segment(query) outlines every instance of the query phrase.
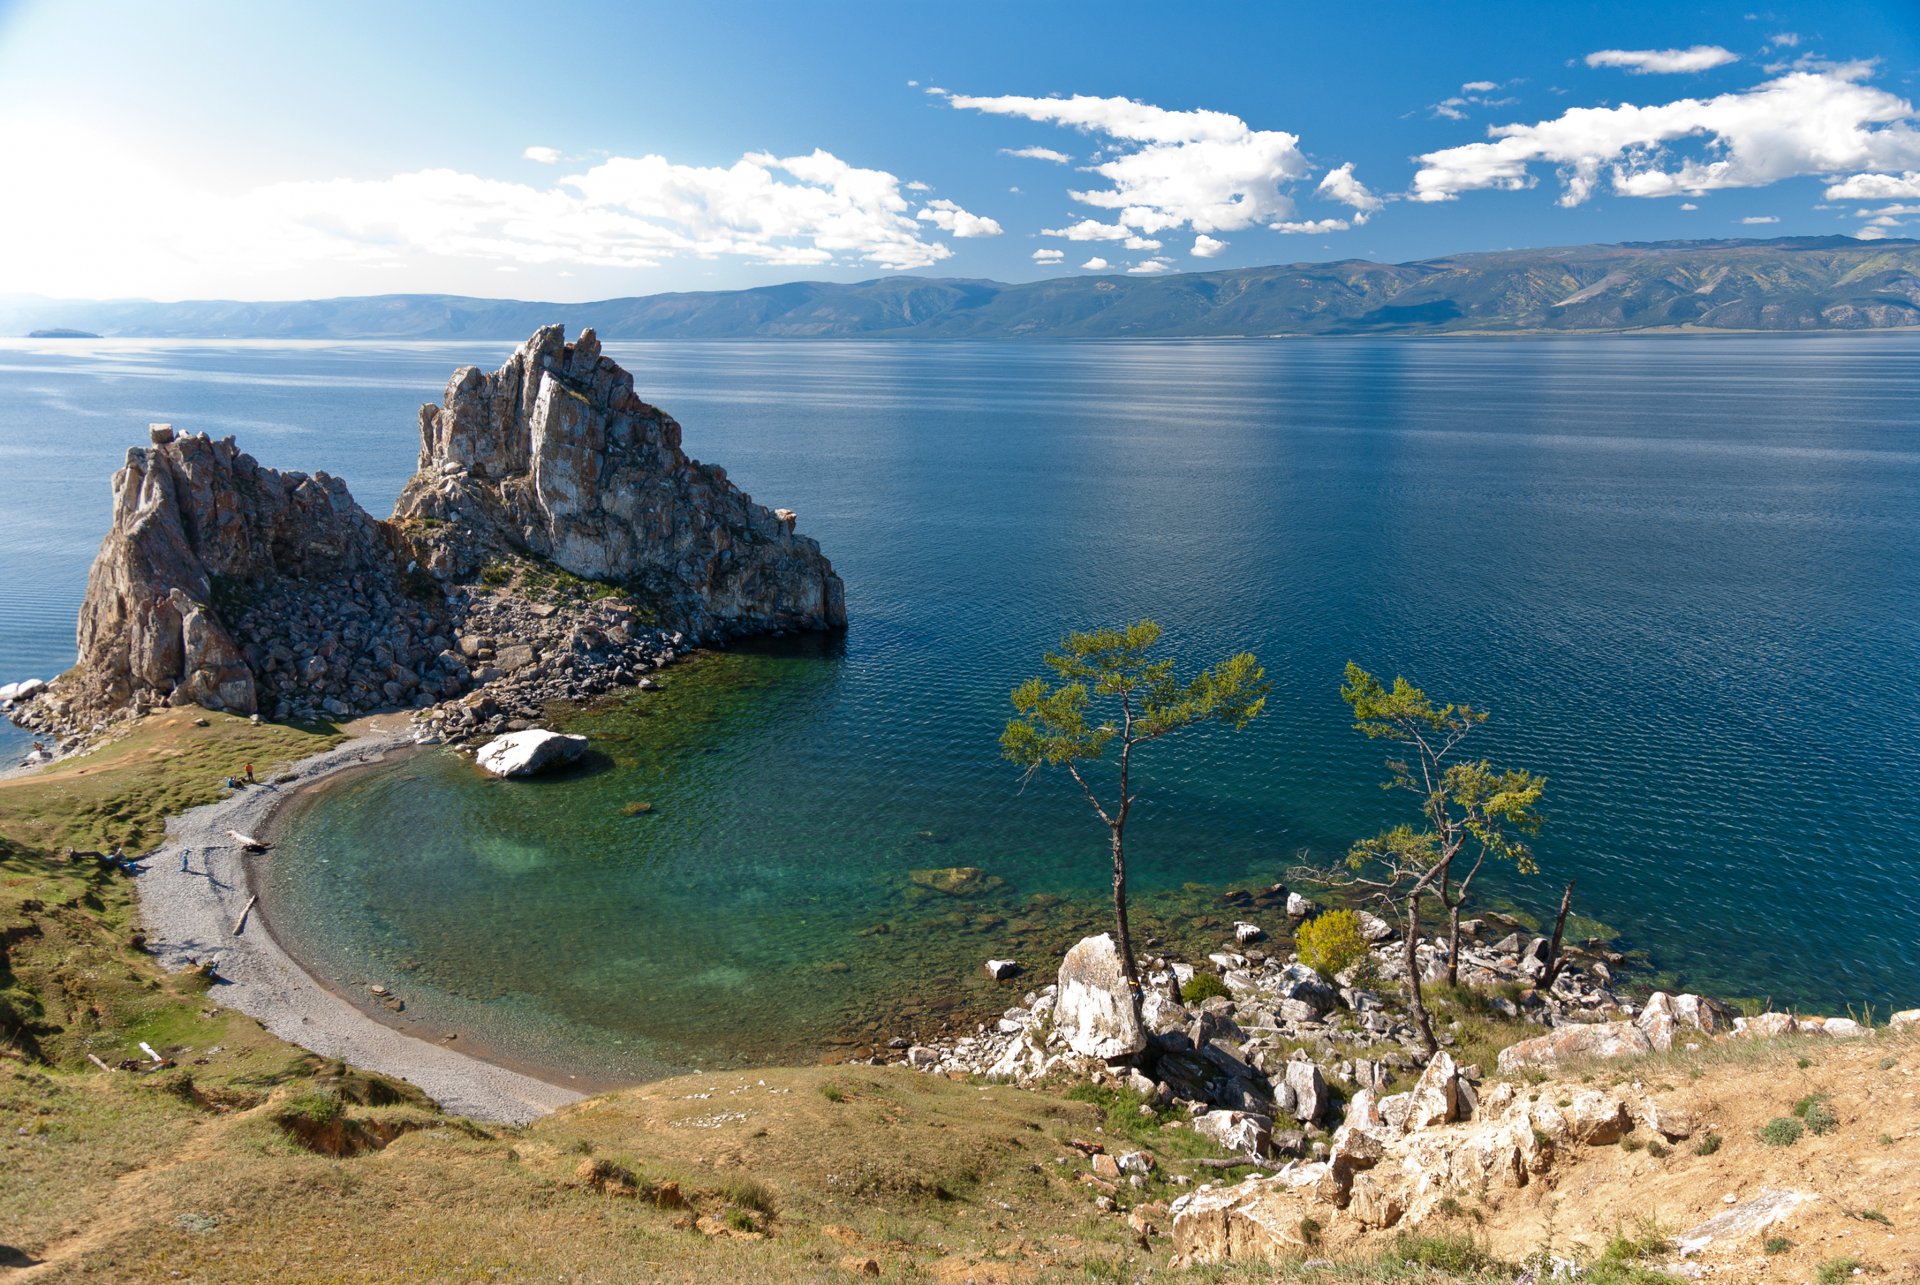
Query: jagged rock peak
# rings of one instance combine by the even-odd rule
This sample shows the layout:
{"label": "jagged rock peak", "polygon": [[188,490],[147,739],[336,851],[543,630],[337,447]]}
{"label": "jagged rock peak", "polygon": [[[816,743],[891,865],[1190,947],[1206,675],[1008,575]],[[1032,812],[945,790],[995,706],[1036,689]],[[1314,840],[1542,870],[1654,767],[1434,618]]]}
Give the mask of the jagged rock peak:
{"label": "jagged rock peak", "polygon": [[815,541],[795,533],[795,515],[758,506],[717,467],[692,460],[682,451],[680,424],[634,394],[632,377],[603,352],[590,328],[570,345],[558,325],[541,328],[493,374],[468,366],[454,373],[441,405],[422,407],[420,469],[399,498],[396,521],[417,520],[431,570],[440,575],[469,576],[501,553],[531,554],[580,577],[627,587],[653,600],[662,614],[696,636],[721,637],[773,628],[831,628],[846,623],[843,585]]}
{"label": "jagged rock peak", "polygon": [[279,580],[333,583],[367,572],[390,578],[396,559],[387,529],[360,509],[341,480],[324,474],[282,473],[259,465],[229,437],[215,441],[203,434],[176,436],[170,426],[156,425],[150,447],[129,449],[125,465],[113,476],[113,522],[91,569],[77,628],[79,702],[97,711],[167,702],[254,714],[259,698],[254,671],[214,602],[223,588]]}

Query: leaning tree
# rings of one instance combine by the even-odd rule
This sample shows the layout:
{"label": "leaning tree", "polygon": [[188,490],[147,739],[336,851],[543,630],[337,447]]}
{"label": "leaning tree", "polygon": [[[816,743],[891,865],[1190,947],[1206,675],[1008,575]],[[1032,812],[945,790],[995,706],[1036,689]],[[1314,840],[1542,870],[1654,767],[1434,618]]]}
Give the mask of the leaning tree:
{"label": "leaning tree", "polygon": [[[1150,619],[1123,627],[1071,633],[1043,659],[1055,678],[1034,677],[1012,690],[1014,711],[1000,739],[1004,757],[1025,768],[1028,779],[1045,767],[1065,768],[1108,833],[1117,942],[1126,978],[1137,995],[1141,989],[1128,926],[1125,831],[1134,803],[1134,756],[1139,747],[1211,722],[1241,730],[1262,711],[1270,685],[1252,653],[1239,653],[1183,682],[1174,676],[1175,659],[1153,656],[1162,629]],[[1111,780],[1102,785],[1094,765],[1106,760],[1113,749]]]}
{"label": "leaning tree", "polygon": [[1403,746],[1407,757],[1390,758],[1383,788],[1409,793],[1417,799],[1418,818],[1356,843],[1338,866],[1309,875],[1374,897],[1397,913],[1403,924],[1408,1009],[1430,1054],[1438,1048],[1424,1002],[1417,954],[1423,897],[1435,898],[1448,916],[1447,982],[1458,982],[1460,914],[1476,878],[1489,861],[1510,863],[1522,875],[1538,872],[1527,838],[1538,833],[1543,819],[1538,807],[1547,780],[1523,769],[1496,769],[1487,760],[1455,761],[1460,743],[1486,722],[1487,714],[1463,704],[1437,705],[1420,689],[1397,676],[1389,689],[1375,676],[1350,661],[1340,693],[1353,712],[1355,729],[1369,738]]}

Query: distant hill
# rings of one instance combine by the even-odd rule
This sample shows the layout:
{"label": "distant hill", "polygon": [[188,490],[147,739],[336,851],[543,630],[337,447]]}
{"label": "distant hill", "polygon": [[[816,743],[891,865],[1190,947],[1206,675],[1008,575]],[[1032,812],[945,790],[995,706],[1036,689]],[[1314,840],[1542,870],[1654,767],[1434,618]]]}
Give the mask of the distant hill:
{"label": "distant hill", "polygon": [[26,337],[37,339],[97,339],[103,336],[90,332],[77,330],[56,328],[29,331]]}
{"label": "distant hill", "polygon": [[549,321],[596,328],[605,340],[728,338],[1084,338],[1623,331],[1691,327],[1718,330],[1812,331],[1920,326],[1920,242],[1828,237],[1634,243],[1466,254],[1402,264],[1350,260],[1158,276],[1088,275],[1021,284],[898,276],[851,284],[800,282],[744,290],[667,294],[567,304],[430,295],[398,295],[275,303],[0,300],[0,334],[59,327],[118,337],[519,340]]}

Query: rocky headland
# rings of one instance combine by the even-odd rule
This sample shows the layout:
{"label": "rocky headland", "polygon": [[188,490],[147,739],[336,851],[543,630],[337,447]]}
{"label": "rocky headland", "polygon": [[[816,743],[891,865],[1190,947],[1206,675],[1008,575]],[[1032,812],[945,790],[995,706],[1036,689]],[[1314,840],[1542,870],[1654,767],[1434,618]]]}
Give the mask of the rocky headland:
{"label": "rocky headland", "polygon": [[14,700],[15,722],[79,740],[158,707],[190,705],[283,721],[413,708],[432,732],[457,739],[527,726],[545,701],[587,697],[642,677],[687,648],[761,633],[843,627],[844,588],[815,541],[797,533],[794,513],[758,506],[718,468],[687,457],[676,420],[634,394],[632,377],[602,352],[591,329],[569,345],[560,326],[543,327],[492,374],[471,366],[455,371],[441,404],[422,407],[419,467],[387,521],[360,508],[340,478],[266,469],[234,443],[157,426],[114,476],[112,522],[91,570],[77,629],[79,664],[46,687]]}

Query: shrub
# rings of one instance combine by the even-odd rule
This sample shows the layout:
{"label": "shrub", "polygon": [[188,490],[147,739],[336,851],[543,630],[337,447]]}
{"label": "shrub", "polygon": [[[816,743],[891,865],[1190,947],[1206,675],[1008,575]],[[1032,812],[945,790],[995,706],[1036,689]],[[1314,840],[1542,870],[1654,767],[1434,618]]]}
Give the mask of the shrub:
{"label": "shrub", "polygon": [[1849,1278],[1856,1269],[1863,1265],[1860,1259],[1849,1257],[1839,1257],[1823,1261],[1816,1270],[1815,1279],[1818,1285],[1838,1285]]}
{"label": "shrub", "polygon": [[1198,1004],[1210,998],[1230,996],[1231,992],[1219,976],[1212,973],[1196,972],[1193,978],[1180,989],[1183,1002],[1190,1004]]}
{"label": "shrub", "polygon": [[1722,1144],[1722,1136],[1711,1131],[1696,1141],[1693,1149],[1696,1155],[1703,1156],[1709,1156],[1715,1154],[1720,1148]]}
{"label": "shrub", "polygon": [[731,1204],[771,1216],[775,1211],[775,1198],[770,1188],[752,1179],[742,1177],[729,1181],[720,1190],[721,1196]]}
{"label": "shrub", "polygon": [[1792,1249],[1794,1243],[1788,1237],[1775,1235],[1766,1238],[1763,1244],[1763,1251],[1769,1255],[1776,1255],[1784,1253]]}
{"label": "shrub", "polygon": [[282,1105],[280,1116],[285,1119],[299,1118],[318,1126],[326,1126],[343,1115],[344,1103],[338,1095],[323,1091],[316,1091],[299,1095],[289,1099]]}
{"label": "shrub", "polygon": [[1367,955],[1367,945],[1361,933],[1357,914],[1351,910],[1341,909],[1324,912],[1301,926],[1297,933],[1295,945],[1301,961],[1323,975],[1330,977],[1350,967]]}
{"label": "shrub", "polygon": [[1834,1130],[1839,1124],[1837,1115],[1832,1111],[1829,1100],[1825,1094],[1813,1094],[1803,1098],[1795,1104],[1792,1114],[1800,1120],[1808,1131],[1816,1135],[1824,1135]]}
{"label": "shrub", "polygon": [[1298,1228],[1303,1243],[1309,1247],[1315,1247],[1319,1245],[1323,1234],[1323,1226],[1318,1220],[1310,1216],[1301,1217]]}
{"label": "shrub", "polygon": [[837,1084],[830,1082],[820,1084],[819,1089],[821,1096],[831,1103],[841,1103],[846,1101],[846,1094]]}
{"label": "shrub", "polygon": [[1758,1131],[1758,1138],[1762,1143],[1772,1146],[1790,1146],[1797,1142],[1803,1134],[1805,1127],[1798,1119],[1790,1117],[1777,1117],[1770,1121]]}

